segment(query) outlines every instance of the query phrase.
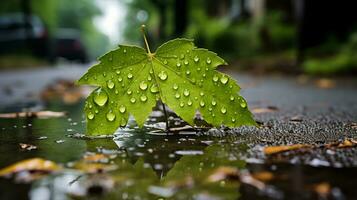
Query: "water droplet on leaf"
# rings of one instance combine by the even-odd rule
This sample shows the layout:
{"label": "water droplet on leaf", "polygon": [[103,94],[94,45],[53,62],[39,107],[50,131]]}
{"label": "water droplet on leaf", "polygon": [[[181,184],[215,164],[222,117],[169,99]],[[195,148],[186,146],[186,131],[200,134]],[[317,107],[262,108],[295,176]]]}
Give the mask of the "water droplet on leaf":
{"label": "water droplet on leaf", "polygon": [[125,125],[126,127],[127,120],[124,118],[122,118],[120,124],[120,126],[124,127]]}
{"label": "water droplet on leaf", "polygon": [[176,93],[175,96],[176,99],[179,99],[181,95],[178,93]]}
{"label": "water droplet on leaf", "polygon": [[195,63],[199,62],[199,57],[195,56],[194,58],[194,62],[197,62]]}
{"label": "water droplet on leaf", "polygon": [[227,112],[226,108],[224,107],[221,108],[221,113],[224,114]]}
{"label": "water droplet on leaf", "polygon": [[192,101],[190,100],[188,100],[187,105],[190,106],[192,105]]}
{"label": "water droplet on leaf", "polygon": [[89,112],[87,116],[88,119],[92,120],[94,118],[94,114],[91,112]]}
{"label": "water droplet on leaf", "polygon": [[115,85],[113,81],[112,80],[108,80],[107,82],[107,86],[109,89],[113,89]]}
{"label": "water droplet on leaf", "polygon": [[223,75],[220,80],[222,84],[226,84],[228,81],[229,80],[227,76]]}
{"label": "water droplet on leaf", "polygon": [[148,88],[148,84],[144,81],[142,81],[139,86],[140,89],[142,90],[146,90]]}
{"label": "water droplet on leaf", "polygon": [[100,89],[96,91],[94,97],[94,101],[97,105],[102,106],[104,106],[108,99],[108,97],[105,91],[103,91]]}
{"label": "water droplet on leaf", "polygon": [[232,101],[236,100],[235,99],[235,98],[232,94],[230,97],[231,102]]}
{"label": "water droplet on leaf", "polygon": [[158,75],[161,80],[166,80],[168,76],[166,72],[165,71],[161,71]]}
{"label": "water droplet on leaf", "polygon": [[125,113],[126,109],[127,108],[123,105],[122,104],[119,108],[120,113]]}
{"label": "water droplet on leaf", "polygon": [[133,75],[130,73],[129,72],[127,76],[128,78],[129,79],[133,78]]}
{"label": "water droplet on leaf", "polygon": [[150,89],[150,92],[154,93],[158,93],[159,92],[159,88],[158,88],[157,84],[153,84]]}
{"label": "water droplet on leaf", "polygon": [[107,120],[110,121],[114,121],[116,117],[114,113],[111,111],[109,111],[106,115]]}
{"label": "water droplet on leaf", "polygon": [[218,105],[216,104],[218,103],[214,100],[212,100],[211,104],[214,106]]}
{"label": "water droplet on leaf", "polygon": [[133,96],[130,100],[131,103],[135,103],[136,101],[136,100]]}
{"label": "water droplet on leaf", "polygon": [[143,94],[140,98],[140,99],[142,102],[146,102],[147,100],[147,96]]}
{"label": "water droplet on leaf", "polygon": [[174,90],[177,90],[178,89],[178,85],[176,84],[174,84],[173,87]]}
{"label": "water droplet on leaf", "polygon": [[214,82],[217,82],[219,78],[217,75],[214,75],[212,79]]}
{"label": "water droplet on leaf", "polygon": [[183,96],[187,96],[186,97],[190,95],[190,93],[188,89],[185,89],[183,93],[185,95]]}
{"label": "water droplet on leaf", "polygon": [[245,108],[247,105],[244,99],[242,99],[240,105],[242,108]]}

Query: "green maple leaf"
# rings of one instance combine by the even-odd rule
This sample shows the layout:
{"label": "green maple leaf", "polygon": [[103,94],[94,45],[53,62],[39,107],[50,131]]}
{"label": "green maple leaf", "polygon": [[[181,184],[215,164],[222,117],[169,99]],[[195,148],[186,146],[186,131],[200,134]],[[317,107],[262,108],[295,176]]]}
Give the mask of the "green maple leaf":
{"label": "green maple leaf", "polygon": [[99,58],[99,63],[90,68],[86,74],[78,80],[78,84],[86,84],[98,86],[86,99],[85,110],[87,121],[87,133],[92,134],[102,134],[113,133],[120,126],[126,126],[130,113],[134,118],[139,126],[143,125],[159,99],[189,124],[193,125],[195,113],[199,111],[206,122],[215,126],[225,125],[231,127],[235,127],[243,125],[257,125],[248,109],[246,101],[239,94],[240,88],[232,78],[215,70],[217,66],[227,64],[224,60],[211,51],[195,47],[192,40],[186,39],[175,39],[167,42],[160,46],[155,53],[151,53],[144,35],[148,53],[145,49],[135,46],[121,45],[116,49]]}

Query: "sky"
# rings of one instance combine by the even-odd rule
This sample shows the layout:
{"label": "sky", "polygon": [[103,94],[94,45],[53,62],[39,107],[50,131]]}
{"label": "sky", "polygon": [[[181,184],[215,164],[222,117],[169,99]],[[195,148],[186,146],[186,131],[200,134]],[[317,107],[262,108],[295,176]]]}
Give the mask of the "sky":
{"label": "sky", "polygon": [[116,45],[120,42],[123,42],[123,31],[121,31],[120,27],[125,27],[126,6],[124,2],[117,0],[97,0],[95,1],[98,7],[102,11],[103,15],[99,16],[94,19],[94,23],[102,32],[108,36],[112,45]]}

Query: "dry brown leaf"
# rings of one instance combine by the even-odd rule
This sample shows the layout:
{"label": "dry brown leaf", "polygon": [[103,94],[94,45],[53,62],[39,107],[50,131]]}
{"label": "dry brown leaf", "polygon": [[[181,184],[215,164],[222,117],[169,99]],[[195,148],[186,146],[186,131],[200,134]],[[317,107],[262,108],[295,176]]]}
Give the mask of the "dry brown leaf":
{"label": "dry brown leaf", "polygon": [[357,129],[357,123],[355,122],[354,121],[351,125],[352,130],[353,129]]}
{"label": "dry brown leaf", "polygon": [[270,155],[283,152],[294,150],[305,148],[309,148],[313,146],[309,145],[303,144],[293,144],[295,145],[290,145],[274,146],[269,146],[264,148],[264,152],[266,155]]}
{"label": "dry brown leaf", "polygon": [[349,140],[347,139],[345,140],[341,143],[338,144],[337,147],[340,148],[352,147],[357,146],[357,141],[353,140]]}
{"label": "dry brown leaf", "polygon": [[53,162],[48,160],[45,160],[41,158],[33,158],[31,159],[23,160],[4,168],[0,170],[0,176],[7,176],[23,171],[39,171],[48,173],[60,170],[61,168],[60,166]]}
{"label": "dry brown leaf", "polygon": [[33,150],[37,149],[37,146],[31,144],[19,143],[21,149],[25,149],[31,151],[29,150]]}
{"label": "dry brown leaf", "polygon": [[0,118],[34,118],[32,117],[41,118],[49,118],[62,117],[66,116],[66,112],[62,112],[46,111],[40,111],[36,112],[25,112],[7,113],[0,113]]}
{"label": "dry brown leaf", "polygon": [[[292,145],[273,146],[269,146],[264,148],[264,152],[266,155],[270,155],[288,151],[290,151],[305,148],[314,148],[321,147],[317,145],[299,144],[294,144]],[[329,149],[327,148],[343,148],[356,147],[357,145],[357,140],[351,139],[346,139],[342,142],[337,142],[326,144],[322,147]]]}
{"label": "dry brown leaf", "polygon": [[240,175],[240,180],[241,182],[252,186],[260,190],[261,190],[261,191],[266,189],[266,185],[265,183],[261,181],[256,179],[248,173],[244,173]]}
{"label": "dry brown leaf", "polygon": [[45,89],[43,90],[41,94],[41,98],[44,100],[58,99],[58,98],[62,99],[63,102],[67,104],[72,104],[78,102],[81,98],[85,98],[87,93],[88,92],[83,89],[83,87],[77,87],[72,80],[57,80],[56,82],[50,85]]}
{"label": "dry brown leaf", "polygon": [[215,182],[229,178],[232,179],[239,179],[239,172],[237,168],[229,167],[222,166],[222,167],[217,168],[207,179],[208,182]]}
{"label": "dry brown leaf", "polygon": [[297,115],[292,117],[289,119],[289,121],[294,122],[302,122],[303,120],[301,116]]}
{"label": "dry brown leaf", "polygon": [[331,185],[327,182],[323,182],[319,183],[313,186],[313,189],[320,197],[327,198],[328,196],[331,192]]}
{"label": "dry brown leaf", "polygon": [[251,109],[251,112],[255,114],[266,113],[268,113],[278,111],[278,108],[273,106],[269,106],[265,108],[255,108]]}
{"label": "dry brown leaf", "polygon": [[253,177],[258,180],[265,182],[270,181],[274,179],[274,177],[273,173],[266,171],[260,171],[262,172],[257,172],[252,174],[252,178]]}
{"label": "dry brown leaf", "polygon": [[109,155],[101,154],[88,154],[84,156],[83,159],[84,161],[89,162],[98,162],[105,163],[109,162]]}
{"label": "dry brown leaf", "polygon": [[336,86],[336,82],[334,80],[326,78],[322,78],[317,80],[316,79],[315,84],[316,86],[323,89],[330,89],[335,87]]}
{"label": "dry brown leaf", "polygon": [[80,161],[74,164],[73,168],[80,170],[87,173],[101,173],[115,170],[119,167],[113,164],[94,163],[92,163]]}
{"label": "dry brown leaf", "polygon": [[233,167],[227,167],[223,166],[225,167],[220,167],[215,170],[207,179],[206,181],[211,182],[217,182],[222,180],[231,179],[236,180],[240,180],[242,183],[250,185],[260,190],[264,190],[266,187],[265,183],[255,178],[248,172],[246,172],[240,173],[238,169]]}

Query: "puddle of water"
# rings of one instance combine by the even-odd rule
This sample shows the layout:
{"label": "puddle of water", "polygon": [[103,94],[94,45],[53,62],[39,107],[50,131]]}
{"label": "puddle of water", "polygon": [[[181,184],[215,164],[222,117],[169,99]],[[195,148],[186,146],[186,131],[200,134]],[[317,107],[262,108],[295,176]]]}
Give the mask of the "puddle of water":
{"label": "puddle of water", "polygon": [[[331,191],[328,197],[340,199],[356,196],[355,187],[349,179],[357,175],[356,170],[350,169],[319,168],[300,165],[265,163],[261,160],[248,157],[250,149],[247,144],[243,144],[238,141],[227,138],[217,138],[206,136],[199,136],[190,132],[173,135],[164,135],[149,131],[160,125],[146,126],[144,130],[134,129],[123,129],[118,131],[113,138],[89,139],[73,137],[84,133],[85,129],[84,117],[82,115],[82,103],[70,106],[55,102],[49,102],[45,109],[59,111],[69,111],[68,117],[64,118],[42,119],[0,119],[0,168],[28,158],[38,157],[62,164],[66,169],[30,183],[18,183],[13,179],[0,178],[0,199],[63,199],[97,197],[104,199],[236,199],[278,199],[290,197],[292,193],[300,199],[311,199],[321,197],[313,189],[317,183],[328,181]],[[71,167],[85,155],[96,153],[109,155],[108,163],[116,169],[108,172],[91,174],[82,172]],[[254,174],[259,172],[268,172],[274,175],[274,179],[256,183],[255,187],[243,181],[251,181],[246,174]],[[35,145],[38,149],[28,150],[20,149],[19,143]],[[148,120],[152,124],[162,121],[162,117],[157,110],[154,118]]]}

